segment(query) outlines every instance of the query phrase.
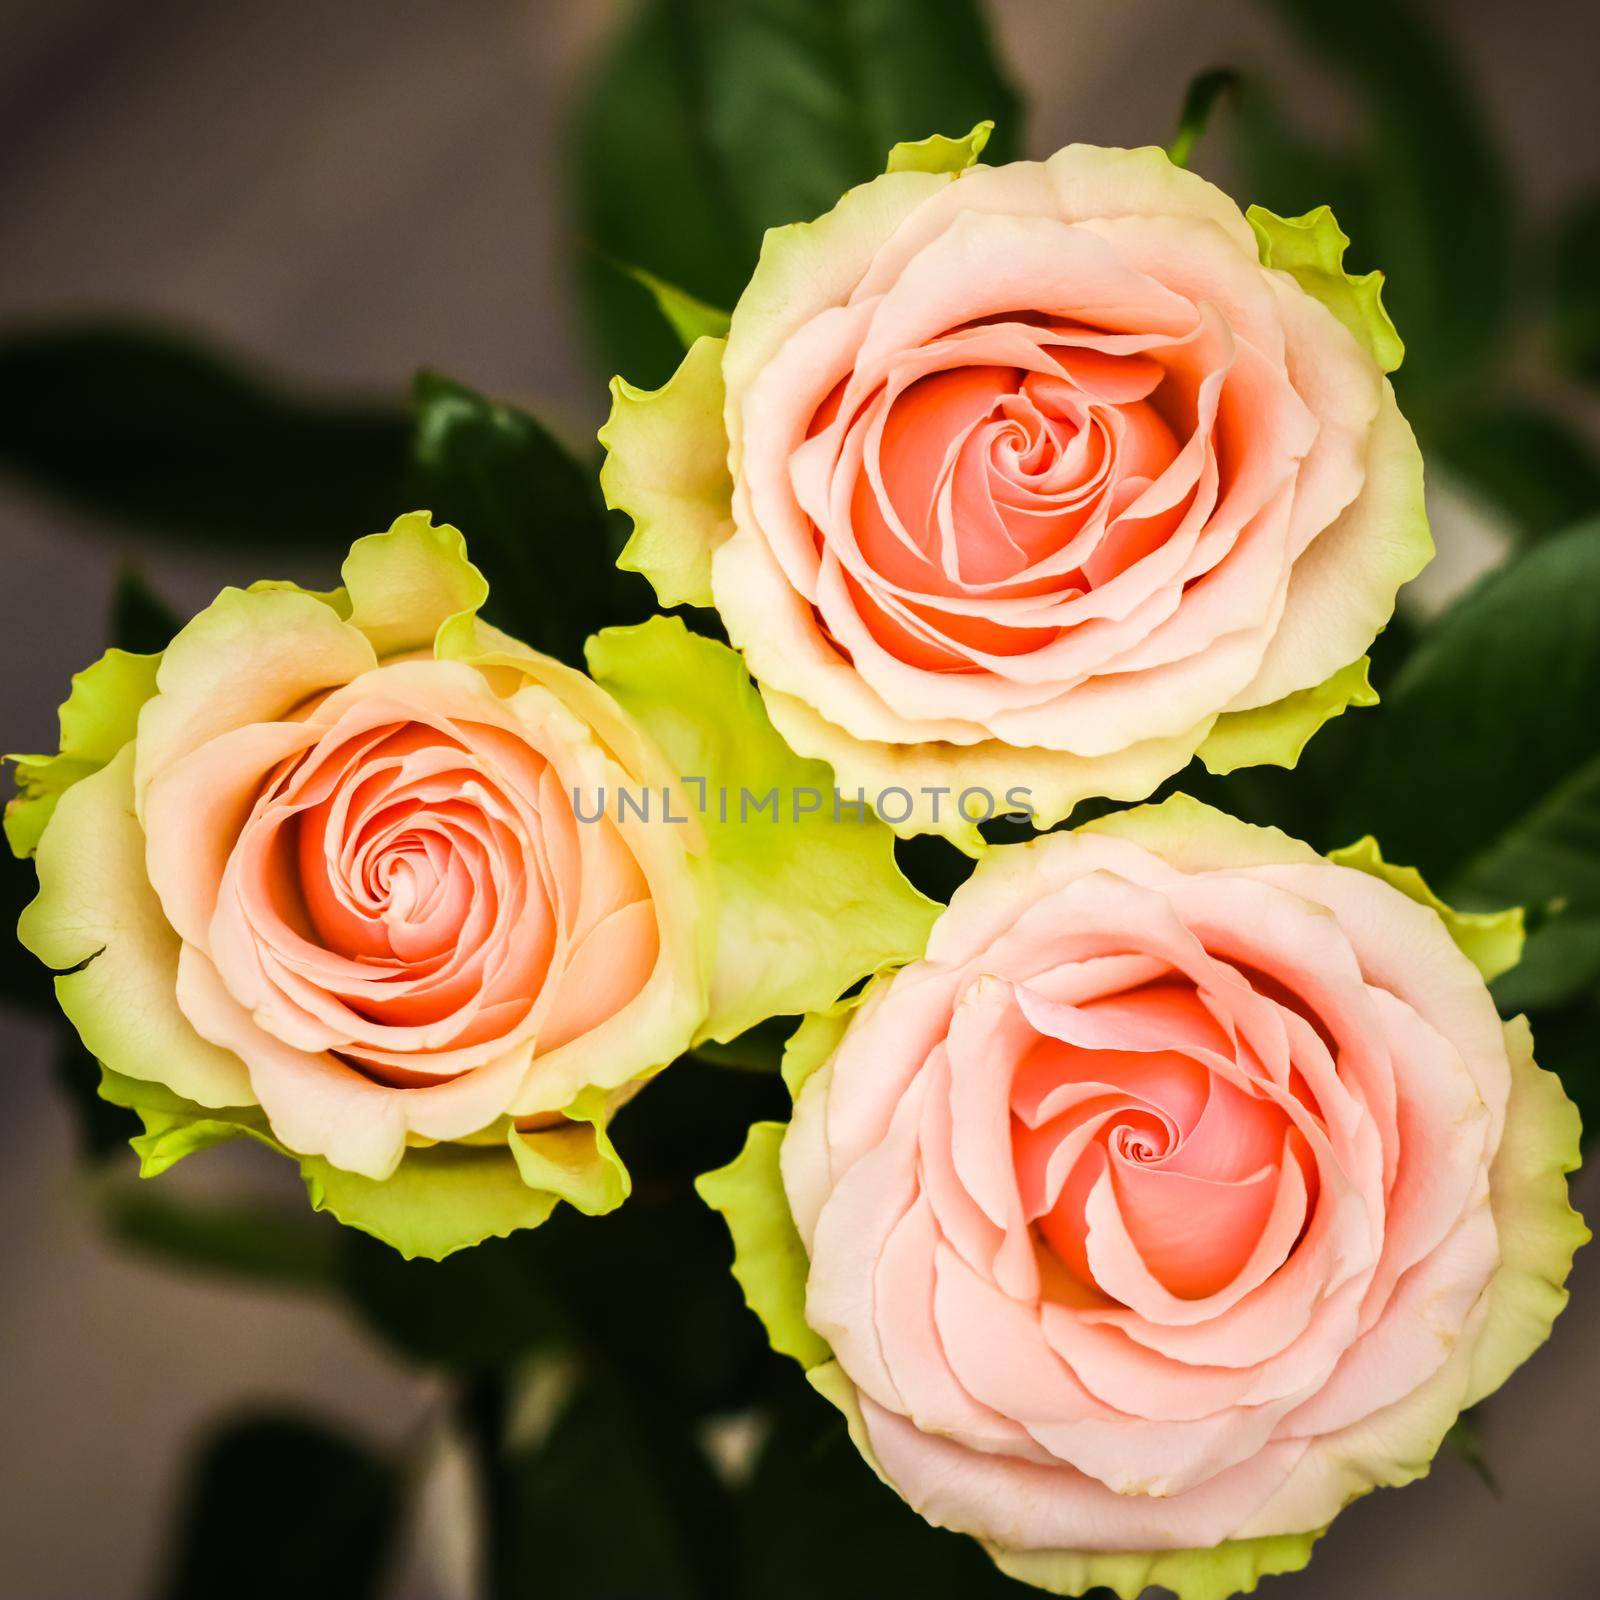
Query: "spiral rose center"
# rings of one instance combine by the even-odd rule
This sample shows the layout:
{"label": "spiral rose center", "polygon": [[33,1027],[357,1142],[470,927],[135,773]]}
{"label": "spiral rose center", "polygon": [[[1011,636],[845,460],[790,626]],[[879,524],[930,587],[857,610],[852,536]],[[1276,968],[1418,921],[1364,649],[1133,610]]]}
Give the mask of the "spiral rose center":
{"label": "spiral rose center", "polygon": [[1209,1296],[1238,1276],[1259,1244],[1283,1193],[1286,1165],[1294,1166],[1288,1182],[1303,1181],[1298,1135],[1282,1103],[1261,1092],[1250,1067],[1192,987],[1169,980],[1072,1008],[1071,1038],[1039,1037],[1019,1067],[1012,1095],[1013,1153],[1024,1206],[1045,1246],[1087,1287],[1116,1296],[1107,1263],[1131,1250],[1166,1291],[1186,1299]]}

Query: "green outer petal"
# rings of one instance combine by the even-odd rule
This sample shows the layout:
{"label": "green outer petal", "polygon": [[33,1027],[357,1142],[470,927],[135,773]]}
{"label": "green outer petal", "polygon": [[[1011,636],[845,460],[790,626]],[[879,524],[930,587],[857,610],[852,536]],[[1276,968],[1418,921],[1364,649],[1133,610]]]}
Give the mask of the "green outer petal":
{"label": "green outer petal", "polygon": [[936,134],[919,141],[898,143],[889,151],[886,172],[915,171],[934,173],[961,173],[978,161],[994,130],[993,120],[979,121],[964,137],[954,139]]}
{"label": "green outer petal", "polygon": [[588,1216],[603,1215],[619,1207],[631,1192],[631,1177],[605,1131],[613,1096],[594,1088],[584,1090],[564,1112],[571,1126],[524,1132],[512,1127],[507,1138],[523,1183],[529,1188],[546,1191]]}
{"label": "green outer petal", "polygon": [[1490,1173],[1491,1201],[1503,1262],[1488,1291],[1488,1318],[1474,1351],[1465,1408],[1495,1390],[1544,1342],[1569,1295],[1565,1286],[1574,1252],[1592,1236],[1583,1219],[1570,1205],[1566,1175],[1579,1167],[1580,1116],[1555,1075],[1534,1065],[1532,1037],[1526,1019],[1518,1017],[1506,1025],[1506,1040],[1513,1071],[1505,1128]]}
{"label": "green outer petal", "polygon": [[658,308],[686,349],[703,337],[723,339],[729,330],[730,313],[714,307],[641,267],[619,264],[621,270],[649,292]]}
{"label": "green outer petal", "polygon": [[232,1054],[200,1038],[178,1008],[175,997],[180,940],[167,922],[144,869],[144,835],[133,813],[132,773],[135,747],[130,743],[106,766],[63,794],[36,852],[39,892],[19,919],[18,935],[25,948],[61,974],[54,980],[58,1001],[90,1053],[128,1076],[162,1083],[188,1099],[209,1107],[246,1106],[255,1100],[244,1065]]}
{"label": "green outer petal", "polygon": [[618,377],[611,382],[612,410],[598,437],[607,454],[599,479],[607,506],[628,513],[635,527],[616,565],[647,577],[663,606],[712,605],[711,554],[733,531],[727,439],[722,417],[725,396],[721,363],[726,341],[704,336],[696,340],[668,384],[655,391],[642,391]]}
{"label": "green outer petal", "polygon": [[1217,868],[1318,862],[1323,858],[1308,845],[1275,828],[1247,823],[1180,792],[1165,800],[1106,815],[1081,826],[1074,832],[1097,833],[1128,839],[1189,873]]}
{"label": "green outer petal", "polygon": [[1377,876],[1418,903],[1431,907],[1440,917],[1455,943],[1489,983],[1518,964],[1524,941],[1524,911],[1519,907],[1487,913],[1465,913],[1456,911],[1433,892],[1415,869],[1385,862],[1377,841],[1369,835],[1354,843],[1328,852],[1329,861]]}
{"label": "green outer petal", "polygon": [[352,545],[341,572],[349,603],[348,622],[365,635],[380,658],[431,647],[441,626],[454,615],[478,610],[488,597],[488,584],[468,559],[465,541],[459,531],[448,524],[434,525],[428,512],[419,511],[400,516],[387,532],[361,538]]}
{"label": "green outer petal", "polygon": [[[895,864],[892,833],[879,822],[847,810],[835,820],[833,773],[825,764],[796,757],[773,728],[737,652],[689,632],[678,619],[658,617],[635,627],[606,629],[588,641],[590,673],[650,732],[668,756],[690,795],[703,801],[701,819],[718,899],[710,1013],[700,1036],[726,1042],[768,1016],[804,1013],[830,1004],[857,979],[920,953],[939,907],[912,888]],[[755,798],[776,792],[778,821],[767,812],[739,821],[744,792]],[[821,809],[795,814],[805,791],[814,791]],[[726,821],[721,814],[720,796],[728,800]]]}
{"label": "green outer petal", "polygon": [[808,1369],[831,1360],[832,1350],[806,1323],[804,1313],[808,1257],[791,1215],[778,1163],[786,1125],[774,1121],[752,1124],[742,1150],[732,1163],[696,1178],[695,1187],[704,1202],[723,1215],[734,1241],[732,1272],[742,1289],[747,1304],[763,1322],[773,1349],[791,1357]]}
{"label": "green outer petal", "polygon": [[1317,685],[1256,709],[1227,713],[1220,716],[1197,753],[1208,770],[1219,777],[1242,767],[1265,764],[1293,768],[1310,739],[1324,724],[1352,706],[1371,707],[1380,699],[1368,680],[1370,661],[1365,655]]}
{"label": "green outer petal", "polygon": [[59,709],[59,753],[55,755],[15,755],[6,758],[15,764],[18,794],[5,806],[5,835],[16,857],[33,854],[62,794],[75,783],[104,767],[135,734],[139,709],[155,692],[160,655],[143,655],[111,648],[96,662],[73,676],[68,700]]}
{"label": "green outer petal", "polygon": [[785,1045],[780,1070],[793,1102],[797,1100],[806,1081],[832,1054],[849,1025],[854,1012],[878,985],[888,982],[891,974],[884,972],[875,976],[858,992],[840,999],[829,1006],[806,1015]]}
{"label": "green outer petal", "polygon": [[1234,1594],[1254,1592],[1261,1578],[1301,1570],[1309,1563],[1314,1545],[1324,1530],[1311,1533],[1229,1541],[1210,1549],[1119,1553],[1038,1551],[1010,1552],[985,1545],[995,1563],[1006,1575],[1058,1596],[1078,1596],[1097,1586],[1108,1587],[1124,1600],[1135,1600],[1151,1585],[1172,1590],[1182,1600],[1225,1600]]}
{"label": "green outer petal", "polygon": [[[441,1259],[457,1250],[543,1223],[563,1198],[583,1209],[602,1196],[607,1186],[626,1194],[626,1174],[597,1125],[589,1146],[610,1177],[573,1178],[580,1164],[573,1162],[562,1179],[562,1190],[531,1187],[514,1152],[501,1145],[443,1144],[409,1149],[392,1177],[378,1182],[337,1168],[320,1158],[298,1158],[275,1140],[259,1108],[241,1107],[207,1111],[159,1084],[143,1082],[103,1067],[101,1097],[138,1112],[147,1130],[131,1142],[141,1159],[141,1177],[157,1176],[188,1155],[235,1137],[249,1137],[298,1162],[313,1209],[330,1211],[340,1222],[369,1233],[410,1258]],[[581,1095],[570,1113],[584,1122],[606,1113],[603,1096],[591,1102]]]}
{"label": "green outer petal", "polygon": [[1350,242],[1326,204],[1296,218],[1283,218],[1255,204],[1245,214],[1256,236],[1263,265],[1287,271],[1309,295],[1318,300],[1351,332],[1385,372],[1394,372],[1401,364],[1405,349],[1381,301],[1383,273],[1375,271],[1355,277],[1344,270],[1343,255]]}

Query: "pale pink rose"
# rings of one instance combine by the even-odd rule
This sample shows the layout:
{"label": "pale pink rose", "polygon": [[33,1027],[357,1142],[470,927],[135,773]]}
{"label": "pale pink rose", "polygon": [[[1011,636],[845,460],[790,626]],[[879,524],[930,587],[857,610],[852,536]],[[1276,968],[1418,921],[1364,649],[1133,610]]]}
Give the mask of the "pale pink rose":
{"label": "pale pink rose", "polygon": [[[623,562],[650,573],[665,599],[715,604],[793,748],[830,761],[846,789],[910,789],[881,808],[892,825],[968,836],[949,799],[937,813],[919,789],[1025,789],[1042,824],[1060,819],[1088,794],[1140,800],[1199,751],[1210,762],[1292,761],[1317,721],[1358,698],[1369,703],[1359,660],[1391,613],[1396,591],[1430,556],[1417,447],[1385,378],[1401,351],[1371,278],[1349,278],[1339,265],[1344,239],[1326,210],[1293,221],[1251,211],[1157,152],[1073,146],[1046,160],[950,173],[891,169],[814,222],[771,231],[723,344],[703,339],[650,407],[624,385],[608,431],[607,489],[641,529]],[[1302,694],[1327,684],[1314,717]]]}
{"label": "pale pink rose", "polygon": [[[1132,1581],[1083,1564],[1098,1553],[1172,1552],[1267,1536],[1306,1536],[1303,1546],[1254,1547],[1262,1562],[1298,1565],[1312,1537],[1358,1492],[1423,1472],[1458,1411],[1497,1385],[1546,1335],[1580,1225],[1568,1210],[1562,1170],[1576,1158],[1576,1120],[1554,1080],[1531,1065],[1525,1024],[1503,1028],[1479,972],[1453,941],[1442,913],[1375,876],[1182,800],[990,855],[935,928],[925,958],[872,989],[829,1059],[806,1081],[780,1155],[784,1188],[809,1260],[804,1319],[831,1347],[839,1372],[819,1384],[858,1412],[862,1443],[885,1478],[932,1522],[977,1535],[1016,1573],[1068,1593],[1095,1581]],[[1182,1588],[1183,1568],[1137,1568],[1144,1578]]]}

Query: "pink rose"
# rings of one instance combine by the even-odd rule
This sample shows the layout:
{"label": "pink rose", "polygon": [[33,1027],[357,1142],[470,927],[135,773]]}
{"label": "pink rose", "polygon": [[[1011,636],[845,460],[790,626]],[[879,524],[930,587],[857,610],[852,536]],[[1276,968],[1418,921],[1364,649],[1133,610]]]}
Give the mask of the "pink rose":
{"label": "pink rose", "polygon": [[1012,1574],[1067,1594],[1104,1581],[1132,1594],[1148,1580],[1181,1589],[1203,1570],[1217,1595],[1259,1572],[1301,1565],[1316,1534],[1359,1492],[1421,1475],[1459,1411],[1496,1387],[1547,1335],[1582,1224],[1568,1208],[1563,1172],[1576,1163],[1577,1119],[1554,1078],[1533,1066],[1525,1022],[1502,1027],[1480,972],[1451,938],[1473,942],[1492,970],[1514,958],[1520,924],[1456,918],[1364,844],[1339,865],[1274,831],[1249,828],[1184,798],[989,854],[934,928],[925,958],[874,986],[849,1021],[820,1019],[798,1037],[790,1083],[805,1078],[781,1152],[782,1188],[802,1245],[777,1338],[852,1418],[860,1445],[889,1484],[932,1522],[977,1536]]}
{"label": "pink rose", "polygon": [[[793,748],[830,761],[846,789],[909,791],[879,807],[892,825],[971,836],[955,809],[961,791],[1027,789],[1041,823],[1055,822],[1088,794],[1140,799],[1199,751],[1218,769],[1266,759],[1290,765],[1316,724],[1351,702],[1370,703],[1361,657],[1391,612],[1396,591],[1430,556],[1417,449],[1385,377],[1401,354],[1371,277],[1353,280],[1339,265],[1345,241],[1326,210],[1291,221],[1251,211],[1154,151],[1071,146],[1048,160],[952,173],[897,169],[850,193],[824,218],[771,232],[723,341],[701,340],[669,387],[650,397],[619,387],[605,486],[640,529],[623,562],[650,573],[664,600],[715,604]],[[948,791],[938,812],[924,785]]]}

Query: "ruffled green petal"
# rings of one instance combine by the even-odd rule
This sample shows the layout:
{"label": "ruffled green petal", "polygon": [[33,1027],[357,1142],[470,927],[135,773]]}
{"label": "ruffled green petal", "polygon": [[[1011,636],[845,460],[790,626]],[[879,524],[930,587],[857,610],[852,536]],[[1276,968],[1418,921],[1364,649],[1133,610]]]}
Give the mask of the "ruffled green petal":
{"label": "ruffled green petal", "polygon": [[361,538],[353,544],[341,571],[349,604],[348,622],[366,636],[379,658],[432,647],[440,627],[454,615],[476,612],[488,598],[488,584],[468,558],[464,537],[452,525],[434,525],[429,513],[419,511],[400,516],[387,532]]}
{"label": "ruffled green petal", "polygon": [[442,1259],[458,1250],[544,1223],[561,1197],[551,1192],[528,1187],[505,1147],[443,1144],[408,1151],[392,1175],[381,1182],[339,1169],[319,1158],[305,1158],[300,1163],[313,1209],[330,1211],[340,1222],[375,1236],[407,1258]]}
{"label": "ruffled green petal", "polygon": [[785,1045],[780,1070],[792,1100],[797,1100],[806,1081],[832,1054],[848,1027],[854,1012],[878,984],[888,981],[888,974],[878,974],[858,993],[847,996],[820,1010],[806,1015]]}
{"label": "ruffled green petal", "polygon": [[[298,1162],[313,1209],[330,1211],[341,1223],[366,1231],[409,1258],[441,1259],[455,1251],[543,1223],[563,1198],[582,1208],[626,1186],[626,1176],[609,1143],[597,1128],[585,1131],[590,1151],[601,1151],[588,1168],[580,1159],[557,1160],[546,1145],[535,1171],[554,1180],[549,1187],[533,1187],[525,1180],[521,1157],[502,1144],[444,1144],[409,1149],[392,1175],[380,1181],[345,1171],[318,1157],[297,1157],[274,1138],[263,1114],[255,1107],[204,1109],[157,1083],[143,1082],[103,1067],[101,1097],[138,1113],[146,1130],[130,1142],[141,1159],[141,1177],[156,1177],[186,1156],[234,1138],[249,1137]],[[586,1119],[604,1104],[574,1106],[573,1113]],[[610,1179],[595,1176],[596,1165],[611,1171]]]}
{"label": "ruffled green petal", "polygon": [[1567,1174],[1579,1168],[1581,1119],[1555,1075],[1538,1067],[1533,1060],[1533,1040],[1526,1019],[1517,1017],[1504,1028],[1513,1075],[1504,1131],[1490,1173],[1491,1202],[1503,1262],[1488,1291],[1488,1318],[1474,1351],[1465,1408],[1494,1391],[1546,1340],[1569,1295],[1565,1286],[1575,1251],[1592,1236],[1583,1219],[1569,1204]]}
{"label": "ruffled green petal", "polygon": [[939,907],[912,888],[895,865],[892,833],[862,807],[835,805],[834,775],[824,763],[797,758],[775,731],[738,655],[726,646],[690,633],[678,619],[658,617],[636,627],[607,629],[588,641],[590,672],[646,729],[663,749],[699,812],[718,900],[710,1011],[701,1036],[726,1042],[768,1016],[804,1013],[826,1007],[859,978],[920,953]]}
{"label": "ruffled green petal", "polygon": [[1254,1592],[1261,1578],[1302,1570],[1310,1560],[1314,1544],[1324,1530],[1312,1533],[1230,1541],[1210,1549],[1123,1553],[1029,1551],[1011,1552],[985,1546],[997,1566],[1009,1576],[1056,1596],[1079,1596],[1100,1585],[1110,1589],[1123,1600],[1135,1600],[1151,1585],[1172,1591],[1182,1600],[1225,1600],[1234,1594]]}
{"label": "ruffled green petal", "polygon": [[731,1164],[698,1177],[695,1186],[704,1202],[722,1214],[732,1234],[735,1254],[732,1270],[748,1304],[765,1326],[772,1347],[809,1369],[832,1359],[831,1349],[804,1319],[808,1258],[790,1211],[778,1163],[786,1126],[775,1121],[752,1124],[743,1149]]}
{"label": "ruffled green petal", "polygon": [[548,1192],[586,1215],[597,1216],[617,1209],[631,1192],[631,1177],[605,1131],[613,1099],[605,1091],[592,1088],[584,1091],[565,1109],[566,1125],[526,1132],[510,1129],[509,1146],[525,1186]]}
{"label": "ruffled green petal", "polygon": [[1226,713],[1219,717],[1197,753],[1208,770],[1219,777],[1242,767],[1267,764],[1293,768],[1309,740],[1324,724],[1350,707],[1376,706],[1379,698],[1369,681],[1370,659],[1364,655],[1316,686],[1255,709]]}
{"label": "ruffled green petal", "polygon": [[616,564],[647,577],[663,606],[712,605],[711,554],[733,532],[728,446],[723,420],[724,389],[721,363],[726,341],[703,336],[693,343],[675,374],[662,389],[644,392],[619,377],[612,379],[612,411],[598,438],[607,455],[599,478],[607,506],[627,512],[635,527]]}
{"label": "ruffled green petal", "polygon": [[[1130,840],[1188,873],[1219,868],[1316,862],[1322,859],[1310,846],[1275,828],[1247,823],[1180,792],[1163,801],[1112,813],[1082,825],[1076,832],[1105,834]],[[1003,870],[1002,852],[995,852],[978,870]],[[1048,839],[1019,846],[1022,851],[1048,847]]]}
{"label": "ruffled green petal", "polygon": [[1344,271],[1343,256],[1350,242],[1325,204],[1300,217],[1283,218],[1260,206],[1251,206],[1246,214],[1257,240],[1263,265],[1289,272],[1306,292],[1323,304],[1357,339],[1385,372],[1394,372],[1401,364],[1405,348],[1381,301],[1383,275],[1379,270],[1356,276]]}
{"label": "ruffled green petal", "polygon": [[1351,845],[1330,851],[1327,859],[1380,878],[1418,903],[1428,906],[1440,916],[1455,943],[1479,970],[1487,983],[1518,965],[1524,941],[1524,911],[1519,907],[1488,913],[1462,913],[1440,900],[1415,869],[1386,863],[1376,840],[1369,835]]}
{"label": "ruffled green petal", "polygon": [[994,131],[993,120],[978,122],[967,135],[955,139],[935,134],[919,141],[898,143],[889,151],[886,172],[916,171],[932,173],[961,173],[976,163]]}
{"label": "ruffled green petal", "polygon": [[133,813],[133,745],[129,743],[104,767],[62,794],[36,851],[39,892],[19,919],[18,935],[25,948],[60,974],[55,982],[58,1001],[90,1053],[127,1076],[164,1084],[187,1099],[212,1108],[254,1103],[247,1073],[238,1058],[201,1038],[180,1011],[175,1000],[180,940],[167,922],[144,869],[144,835]]}
{"label": "ruffled green petal", "polygon": [[156,672],[161,657],[110,649],[97,662],[72,677],[70,695],[59,711],[60,741],[57,755],[15,755],[4,758],[14,763],[18,793],[5,807],[4,830],[13,853],[19,857],[33,854],[62,794],[74,784],[104,767],[135,734],[139,709],[156,691]]}

